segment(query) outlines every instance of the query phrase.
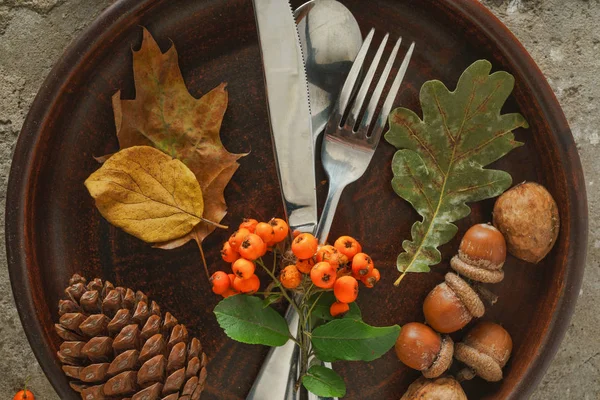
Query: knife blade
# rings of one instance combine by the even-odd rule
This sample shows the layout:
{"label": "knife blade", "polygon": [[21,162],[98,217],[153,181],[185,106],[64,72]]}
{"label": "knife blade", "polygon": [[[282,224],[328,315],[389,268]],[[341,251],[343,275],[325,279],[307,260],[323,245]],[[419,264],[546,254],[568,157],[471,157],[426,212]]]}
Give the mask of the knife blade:
{"label": "knife blade", "polygon": [[279,180],[287,218],[292,231],[312,232],[317,224],[317,211],[316,188],[311,119],[308,90],[301,47],[292,10],[287,0],[253,0],[263,64],[268,107],[273,145]]}
{"label": "knife blade", "polygon": [[[308,90],[301,47],[292,10],[287,0],[253,0],[263,66],[269,116],[274,153],[285,211],[291,231],[313,232],[317,224],[316,177],[315,179],[313,140]],[[246,400],[295,399],[306,397],[295,390],[294,384],[297,378],[299,351],[294,342],[289,341],[285,345],[271,349]],[[295,333],[298,326],[298,314],[290,307],[285,315],[291,332]]]}

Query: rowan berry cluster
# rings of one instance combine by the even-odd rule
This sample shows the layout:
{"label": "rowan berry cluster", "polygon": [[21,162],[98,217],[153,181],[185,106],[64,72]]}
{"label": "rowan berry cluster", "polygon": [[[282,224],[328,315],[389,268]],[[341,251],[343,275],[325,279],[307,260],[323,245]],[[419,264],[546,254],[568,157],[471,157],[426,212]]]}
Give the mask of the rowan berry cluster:
{"label": "rowan berry cluster", "polygon": [[[336,301],[330,306],[330,312],[333,317],[341,316],[350,310],[349,304],[355,301],[358,295],[359,281],[371,289],[381,278],[370,256],[362,252],[362,246],[357,240],[349,236],[341,236],[331,245],[319,246],[317,238],[309,233],[296,233],[291,245],[291,252],[296,258],[281,270],[277,283],[287,289],[302,293],[305,293],[315,287],[322,291],[333,291]],[[221,253],[223,260],[232,264],[232,273],[217,271],[211,276],[212,289],[214,293],[227,297],[238,293],[253,294],[259,290],[261,280],[255,275],[256,263],[264,267],[261,257],[287,237],[289,229],[287,223],[281,219],[275,218],[267,223],[251,219],[245,219],[238,228],[224,244]]]}
{"label": "rowan berry cluster", "polygon": [[318,246],[318,240],[309,233],[301,233],[294,238],[291,247],[292,252],[297,258],[296,263],[286,266],[281,272],[279,279],[284,287],[290,289],[296,289],[304,280],[303,274],[307,275],[314,286],[327,290],[332,289],[337,300],[330,308],[331,315],[335,317],[346,313],[349,309],[349,304],[356,300],[358,293],[359,281],[363,282],[367,287],[372,288],[380,279],[379,271],[375,268],[371,257],[362,252],[362,247],[357,240],[349,236],[341,236],[331,245]]}
{"label": "rowan berry cluster", "polygon": [[244,219],[237,230],[230,237],[228,241],[224,243],[221,252],[222,260],[231,263],[232,273],[228,274],[223,271],[217,271],[210,277],[213,293],[227,297],[240,293],[251,294],[257,292],[260,286],[260,280],[255,274],[256,267],[255,262],[267,253],[268,249],[281,242],[287,237],[289,229],[287,223],[283,220],[276,217],[267,222],[259,222],[255,219]]}

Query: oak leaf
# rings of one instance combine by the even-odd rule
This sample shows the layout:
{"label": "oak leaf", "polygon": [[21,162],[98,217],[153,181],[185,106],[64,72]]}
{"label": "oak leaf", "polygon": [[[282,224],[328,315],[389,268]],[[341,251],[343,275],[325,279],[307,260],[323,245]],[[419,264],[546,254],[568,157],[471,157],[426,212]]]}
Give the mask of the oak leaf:
{"label": "oak leaf", "polygon": [[132,235],[150,243],[164,242],[185,235],[201,222],[204,209],[202,191],[193,173],[181,161],[172,158],[159,150],[146,146],[135,146],[118,152],[110,157],[99,169],[89,176],[85,183],[90,194],[95,200],[98,210],[108,221]]}
{"label": "oak leaf", "polygon": [[392,166],[394,177],[391,185],[398,195],[409,202],[422,217],[422,221],[414,222],[411,231],[412,240],[405,240],[402,244],[404,251],[398,256],[397,267],[402,273],[396,284],[409,272],[428,272],[431,266],[439,263],[442,259],[438,247],[450,241],[459,230],[453,222],[465,217],[471,212],[467,203],[494,197],[502,193],[511,185],[512,179],[508,172],[483,168],[522,144],[514,139],[513,130],[520,127],[527,128],[528,124],[519,113],[501,114],[501,109],[514,87],[514,77],[507,72],[499,71],[490,75],[491,65],[487,60],[479,60],[467,68],[459,79],[456,90],[452,92],[440,81],[428,81],[421,88],[420,97],[423,119],[410,110],[403,108],[394,109],[389,117],[390,129],[385,136],[386,140],[399,149],[394,156]]}
{"label": "oak leaf", "polygon": [[[121,99],[121,93],[117,92],[113,97],[112,101],[118,140],[122,149],[139,145],[152,146],[185,163],[194,174],[204,194],[204,219],[219,223],[226,214],[226,205],[223,194],[224,189],[239,166],[237,160],[246,154],[234,154],[227,151],[220,140],[220,130],[223,117],[227,107],[228,96],[224,82],[197,100],[188,92],[178,64],[177,50],[172,45],[164,54],[147,29],[143,29],[143,39],[140,49],[133,52],[133,65],[136,96],[134,100]],[[156,245],[162,248],[174,248],[182,245],[193,239],[200,245],[203,239],[214,230],[215,226],[202,221],[191,231],[181,237]]]}

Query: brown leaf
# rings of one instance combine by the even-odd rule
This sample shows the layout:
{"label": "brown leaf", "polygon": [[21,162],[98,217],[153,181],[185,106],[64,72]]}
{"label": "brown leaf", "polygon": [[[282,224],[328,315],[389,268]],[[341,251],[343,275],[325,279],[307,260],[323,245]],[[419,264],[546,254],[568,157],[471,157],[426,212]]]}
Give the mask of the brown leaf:
{"label": "brown leaf", "polygon": [[[237,169],[239,165],[236,163],[223,171],[207,188],[204,192],[204,216],[210,216],[211,221],[221,221],[226,214],[226,206],[223,191],[225,187]],[[154,245],[154,247],[165,249],[171,249],[179,247],[185,244],[192,239],[196,241],[199,246],[206,237],[215,230],[216,226],[202,221],[197,225],[186,235],[178,239]]]}
{"label": "brown leaf", "polygon": [[149,243],[155,243],[175,239],[187,234],[201,221],[204,209],[202,191],[193,173],[180,161],[172,158],[160,151],[148,146],[135,146],[118,152],[111,157],[85,181],[85,185],[93,198],[100,213],[112,224]]}
{"label": "brown leaf", "polygon": [[[133,64],[136,93],[136,100],[121,100],[119,91],[112,98],[117,134],[121,148],[142,145],[153,146],[180,160],[190,168],[196,177],[204,194],[205,207],[203,218],[219,223],[226,214],[226,205],[223,195],[224,189],[239,165],[236,161],[246,154],[234,154],[227,151],[221,142],[219,134],[228,99],[225,82],[198,99],[194,98],[188,91],[178,65],[178,57],[175,47],[171,46],[167,52],[163,53],[148,31],[144,28],[141,48],[133,53]],[[157,246],[165,249],[178,247],[193,239],[199,243],[216,228],[202,221],[190,234]]]}

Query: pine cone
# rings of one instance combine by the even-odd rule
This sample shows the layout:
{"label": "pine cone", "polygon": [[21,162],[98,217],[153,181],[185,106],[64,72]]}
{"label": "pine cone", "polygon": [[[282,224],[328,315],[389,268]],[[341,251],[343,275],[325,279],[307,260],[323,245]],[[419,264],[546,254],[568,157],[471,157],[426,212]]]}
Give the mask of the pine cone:
{"label": "pine cone", "polygon": [[74,380],[70,382],[71,387],[78,392],[84,400],[111,399],[152,400],[199,399],[204,388],[207,374],[206,368],[207,358],[198,339],[194,338],[189,339],[187,329],[168,312],[162,316],[159,306],[153,301],[149,303],[147,296],[141,292],[114,286],[108,281],[103,282],[98,277],[87,283],[84,277],[74,274],[65,290],[67,299],[59,301],[59,324],[55,324],[56,333],[64,340],[57,354],[65,374]]}

